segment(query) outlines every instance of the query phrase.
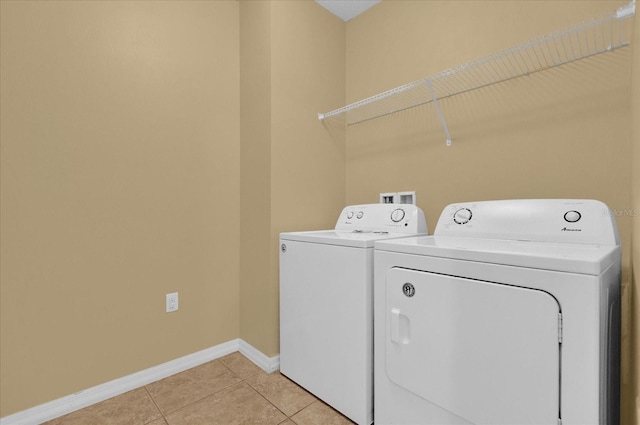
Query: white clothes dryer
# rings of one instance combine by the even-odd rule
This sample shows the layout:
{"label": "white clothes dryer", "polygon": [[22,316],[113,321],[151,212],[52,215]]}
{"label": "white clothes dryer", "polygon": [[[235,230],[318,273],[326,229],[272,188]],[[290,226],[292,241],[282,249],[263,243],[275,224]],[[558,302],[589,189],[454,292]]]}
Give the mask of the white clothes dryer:
{"label": "white clothes dryer", "polygon": [[282,373],[358,424],[367,425],[373,421],[373,262],[374,242],[428,233],[423,211],[411,204],[370,204],[348,206],[341,212],[334,230],[284,233],[280,234],[280,369]]}
{"label": "white clothes dryer", "polygon": [[374,296],[375,424],[478,424],[505,425],[524,424],[569,425],[602,424],[617,425],[619,421],[619,360],[621,251],[615,220],[605,204],[589,200],[510,200],[463,203],[447,206],[442,213],[433,236],[375,242]]}

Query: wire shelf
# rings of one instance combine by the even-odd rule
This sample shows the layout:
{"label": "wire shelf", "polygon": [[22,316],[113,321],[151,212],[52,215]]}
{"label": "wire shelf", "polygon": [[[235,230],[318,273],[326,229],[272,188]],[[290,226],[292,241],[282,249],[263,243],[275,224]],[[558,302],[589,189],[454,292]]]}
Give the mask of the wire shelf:
{"label": "wire shelf", "polygon": [[323,114],[318,114],[318,120],[343,116],[347,125],[356,124],[433,102],[447,138],[447,145],[451,144],[451,138],[438,104],[439,100],[565,64],[630,45],[632,18],[635,13],[635,0],[620,8],[613,14],[545,35],[513,47],[471,62],[449,69],[427,78],[409,83]]}

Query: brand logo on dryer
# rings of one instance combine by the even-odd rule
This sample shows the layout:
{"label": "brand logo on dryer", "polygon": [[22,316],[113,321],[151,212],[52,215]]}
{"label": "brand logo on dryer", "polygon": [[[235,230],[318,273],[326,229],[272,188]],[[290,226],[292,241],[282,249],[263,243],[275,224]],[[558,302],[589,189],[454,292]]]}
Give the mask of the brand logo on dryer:
{"label": "brand logo on dryer", "polygon": [[581,232],[582,230],[583,229],[573,228],[569,228],[565,227],[561,229],[561,231],[566,232]]}

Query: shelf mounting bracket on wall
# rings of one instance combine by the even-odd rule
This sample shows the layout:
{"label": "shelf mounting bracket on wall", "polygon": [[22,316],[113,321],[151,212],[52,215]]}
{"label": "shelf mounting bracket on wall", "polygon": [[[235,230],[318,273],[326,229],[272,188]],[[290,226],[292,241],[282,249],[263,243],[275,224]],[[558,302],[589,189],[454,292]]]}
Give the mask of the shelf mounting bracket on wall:
{"label": "shelf mounting bracket on wall", "polygon": [[451,146],[452,140],[445,120],[439,105],[439,103],[431,82],[429,78],[424,81],[428,88],[431,95],[434,106],[436,110],[437,115],[443,128],[446,138],[446,146]]}
{"label": "shelf mounting bracket on wall", "polygon": [[342,117],[348,126],[364,122],[433,102],[437,114],[446,136],[447,146],[451,146],[451,137],[440,106],[441,100],[523,76],[612,51],[630,45],[630,37],[633,19],[628,19],[635,15],[635,0],[619,8],[614,13],[536,38],[516,46],[442,72],[433,76],[403,85],[326,113],[318,113],[318,120]]}

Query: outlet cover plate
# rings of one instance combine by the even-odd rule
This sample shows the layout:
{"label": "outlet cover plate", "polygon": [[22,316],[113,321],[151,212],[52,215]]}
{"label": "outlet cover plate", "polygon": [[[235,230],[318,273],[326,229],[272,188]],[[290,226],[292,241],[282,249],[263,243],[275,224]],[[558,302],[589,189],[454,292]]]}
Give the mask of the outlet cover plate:
{"label": "outlet cover plate", "polygon": [[173,293],[166,294],[166,312],[173,312],[178,310],[178,293],[177,292]]}

